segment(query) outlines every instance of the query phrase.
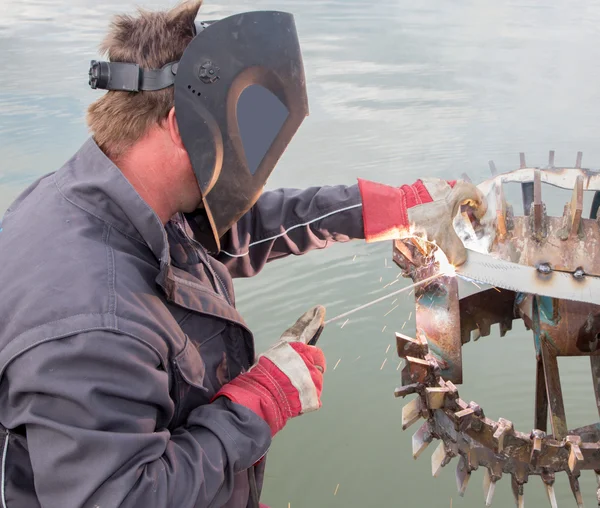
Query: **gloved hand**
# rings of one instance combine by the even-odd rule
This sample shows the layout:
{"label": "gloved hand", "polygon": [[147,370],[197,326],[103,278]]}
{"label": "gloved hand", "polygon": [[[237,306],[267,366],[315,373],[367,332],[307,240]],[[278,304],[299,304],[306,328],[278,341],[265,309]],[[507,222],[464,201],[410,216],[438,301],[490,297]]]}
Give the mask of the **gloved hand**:
{"label": "gloved hand", "polygon": [[317,305],[299,318],[294,325],[284,332],[279,341],[263,354],[259,356],[258,361],[250,369],[222,387],[215,397],[225,396],[234,402],[249,408],[265,420],[270,425],[272,437],[283,428],[288,420],[301,414],[316,410],[321,407],[320,397],[326,365],[323,353],[318,347],[307,345],[322,329],[325,315],[325,308]]}
{"label": "gloved hand", "polygon": [[367,242],[395,239],[403,239],[418,235],[431,242],[435,242],[453,265],[458,266],[466,261],[466,250],[451,224],[461,205],[465,204],[471,206],[475,217],[480,218],[484,215],[487,207],[483,194],[472,184],[462,181],[446,181],[439,179],[426,179],[418,180],[412,185],[405,185],[398,188],[360,179],[358,182],[363,204],[363,215],[365,238]]}

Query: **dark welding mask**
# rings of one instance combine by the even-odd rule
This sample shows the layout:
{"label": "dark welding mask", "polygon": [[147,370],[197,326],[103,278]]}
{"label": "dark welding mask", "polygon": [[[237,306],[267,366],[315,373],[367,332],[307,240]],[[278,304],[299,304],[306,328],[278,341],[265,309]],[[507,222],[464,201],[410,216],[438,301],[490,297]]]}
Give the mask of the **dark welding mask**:
{"label": "dark welding mask", "polygon": [[170,62],[161,69],[141,69],[137,64],[117,62],[92,62],[89,74],[91,87],[132,92],[157,90],[171,86],[175,86],[175,110],[180,133],[200,188],[203,204],[193,221],[203,227],[194,229],[200,240],[210,251],[220,251],[220,238],[254,205],[274,167],[308,112],[303,63],[293,16],[287,13],[272,11],[257,11],[234,15],[220,20],[195,23],[196,34],[185,50],[180,62]]}

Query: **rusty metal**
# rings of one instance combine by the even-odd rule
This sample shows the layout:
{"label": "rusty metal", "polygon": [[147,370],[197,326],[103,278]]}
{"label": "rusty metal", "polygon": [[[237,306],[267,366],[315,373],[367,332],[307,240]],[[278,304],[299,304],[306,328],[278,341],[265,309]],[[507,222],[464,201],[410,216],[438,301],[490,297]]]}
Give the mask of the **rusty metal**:
{"label": "rusty metal", "polygon": [[[425,422],[413,436],[413,457],[418,458],[433,440],[441,441],[432,455],[432,474],[437,477],[445,465],[457,456],[456,479],[459,495],[464,495],[474,470],[481,469],[484,474],[484,500],[487,507],[492,504],[497,482],[509,474],[516,506],[524,507],[526,486],[532,476],[540,476],[551,507],[557,506],[554,484],[556,474],[566,473],[577,505],[584,506],[578,477],[592,469],[598,481],[597,498],[600,507],[600,423],[574,429],[568,428],[558,366],[558,356],[589,356],[596,403],[600,418],[600,302],[577,302],[533,294],[519,293],[498,287],[460,298],[456,277],[441,276],[418,287],[415,293],[417,328],[416,339],[396,333],[398,356],[406,360],[401,377],[403,385],[394,392],[397,397],[414,396],[403,412],[403,430],[424,418]],[[478,186],[486,195],[495,197],[494,235],[490,250],[497,258],[537,268],[540,279],[552,285],[556,271],[572,274],[573,283],[585,284],[587,276],[600,276],[600,222],[596,219],[600,208],[600,173],[581,168],[582,153],[577,154],[574,168],[555,167],[555,154],[551,150],[546,168],[527,167],[524,153],[520,153],[520,169],[500,175],[493,161],[489,162],[492,178]],[[510,330],[515,319],[521,320],[533,333],[536,361],[535,409],[533,413],[533,430],[520,433],[508,419],[490,420],[476,403],[462,400],[455,385],[462,383],[462,345],[490,334],[493,326],[498,324],[501,337]],[[430,252],[419,239],[394,242],[394,261],[416,282],[425,280],[439,269]],[[562,217],[548,216],[542,197],[542,187],[547,184],[573,190]],[[506,182],[521,183],[524,215],[515,217],[502,188]],[[589,218],[584,217],[583,196],[585,190],[596,191]],[[479,235],[477,225],[470,224],[470,234]],[[464,220],[470,216],[462,209]]]}

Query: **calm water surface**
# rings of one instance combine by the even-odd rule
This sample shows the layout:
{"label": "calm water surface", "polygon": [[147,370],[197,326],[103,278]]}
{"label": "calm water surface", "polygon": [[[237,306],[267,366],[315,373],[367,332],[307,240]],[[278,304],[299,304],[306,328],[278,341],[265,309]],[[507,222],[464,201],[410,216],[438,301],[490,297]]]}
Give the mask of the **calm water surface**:
{"label": "calm water surface", "polygon": [[[462,0],[445,1],[267,0],[241,1],[211,0],[203,8],[208,19],[245,10],[283,9],[295,13],[306,67],[311,112],[274,173],[268,187],[353,184],[358,176],[392,184],[410,183],[422,175],[456,178],[465,170],[476,182],[488,177],[487,160],[494,159],[501,170],[516,169],[519,151],[525,151],[532,165],[545,164],[550,148],[557,151],[557,164],[573,165],[577,149],[584,151],[584,166],[600,167],[600,103],[599,99],[600,65],[600,3],[588,2],[504,0],[489,2]],[[391,300],[357,314],[342,329],[338,323],[327,330],[320,341],[329,361],[322,411],[294,420],[272,443],[264,501],[274,508],[331,507],[483,507],[482,471],[474,474],[464,499],[456,496],[453,464],[434,480],[430,474],[429,452],[416,462],[411,458],[410,431],[402,432],[400,422],[402,402],[392,396],[400,379],[392,340],[395,329],[414,333],[413,303],[410,296],[399,298],[392,313]],[[34,178],[59,168],[87,137],[84,108],[99,95],[87,88],[87,70],[111,14],[135,9],[130,1],[56,0],[0,0],[0,212]],[[389,261],[392,246],[355,242],[270,264],[257,278],[236,282],[239,306],[254,331],[262,351],[302,312],[318,302],[327,305],[330,317],[400,287],[382,288],[398,274]],[[502,340],[497,334],[465,346],[463,399],[479,401],[491,418],[509,417],[522,432],[531,428],[533,417],[534,354],[530,335],[519,325]],[[597,420],[587,359],[569,359],[560,362],[570,427]],[[541,482],[533,477],[526,487],[527,506],[547,506]],[[498,485],[494,506],[512,506],[509,481]],[[560,506],[575,505],[565,479],[556,482]],[[590,475],[582,475],[582,486],[589,506],[595,503],[595,482]],[[167,2],[152,0],[141,3],[147,8],[166,8]]]}

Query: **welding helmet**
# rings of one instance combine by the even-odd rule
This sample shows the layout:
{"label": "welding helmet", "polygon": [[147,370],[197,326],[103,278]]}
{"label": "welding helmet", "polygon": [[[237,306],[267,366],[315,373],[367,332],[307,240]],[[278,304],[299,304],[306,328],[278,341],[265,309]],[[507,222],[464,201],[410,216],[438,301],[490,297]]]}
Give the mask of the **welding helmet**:
{"label": "welding helmet", "polygon": [[220,239],[257,201],[274,167],[308,112],[308,106],[303,63],[293,16],[288,13],[273,11],[254,11],[235,15],[216,21],[195,21],[195,34],[179,62],[170,62],[161,69],[141,69],[134,63],[92,61],[89,73],[90,87],[131,92],[162,89],[174,85],[176,117],[181,137],[191,162],[202,195],[202,205],[194,215],[195,232],[204,246],[215,253],[220,250]]}

